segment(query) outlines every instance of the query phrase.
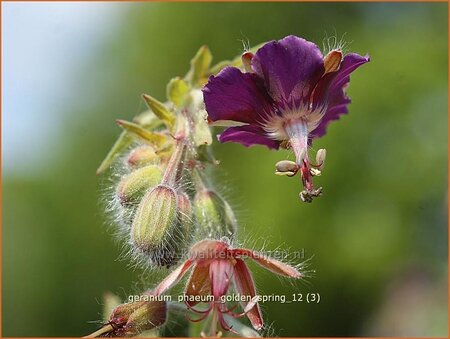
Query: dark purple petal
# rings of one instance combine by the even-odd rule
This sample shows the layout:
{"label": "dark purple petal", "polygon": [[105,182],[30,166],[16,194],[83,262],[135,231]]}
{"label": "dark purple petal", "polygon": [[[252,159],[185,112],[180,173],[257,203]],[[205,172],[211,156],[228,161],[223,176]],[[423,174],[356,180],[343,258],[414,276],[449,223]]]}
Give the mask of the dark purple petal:
{"label": "dark purple petal", "polygon": [[336,72],[336,76],[332,82],[330,89],[331,90],[344,87],[350,80],[349,75],[355,70],[362,65],[370,61],[370,57],[367,55],[363,57],[355,53],[348,53],[344,58],[341,64],[339,71]]}
{"label": "dark purple petal", "polygon": [[255,123],[262,120],[260,117],[265,115],[272,110],[269,97],[257,83],[258,79],[254,74],[248,73],[242,73],[239,69],[232,67],[227,67],[220,72],[217,76],[211,76],[203,91],[204,100],[209,119],[213,121],[222,120],[230,120],[247,123]]}
{"label": "dark purple petal", "polygon": [[271,149],[279,149],[280,142],[269,138],[264,130],[260,126],[256,125],[246,125],[243,126],[227,128],[218,138],[220,142],[237,142],[247,147],[257,144],[264,145]]}
{"label": "dark purple petal", "polygon": [[266,44],[258,50],[252,60],[252,68],[264,81],[266,87],[270,95],[275,101],[281,105],[285,103],[290,104],[294,103],[298,105],[300,100],[308,100],[311,91],[324,72],[323,57],[320,51],[316,45],[301,38],[292,35],[278,41],[273,41]]}
{"label": "dark purple petal", "polygon": [[345,56],[342,62],[339,70],[335,73],[328,74],[323,77],[318,84],[314,92],[313,99],[314,106],[319,106],[323,104],[327,104],[328,108],[318,127],[313,131],[311,133],[311,137],[315,138],[323,136],[326,132],[326,128],[330,121],[339,119],[340,115],[348,113],[347,105],[351,102],[350,98],[345,95],[345,90],[350,80],[350,74],[360,66],[370,61],[368,56],[363,57],[357,54],[352,53]]}

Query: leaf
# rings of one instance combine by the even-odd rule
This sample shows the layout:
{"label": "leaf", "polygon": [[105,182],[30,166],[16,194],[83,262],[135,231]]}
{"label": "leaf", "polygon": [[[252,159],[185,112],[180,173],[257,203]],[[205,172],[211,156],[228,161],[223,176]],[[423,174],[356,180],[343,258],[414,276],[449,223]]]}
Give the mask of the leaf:
{"label": "leaf", "polygon": [[182,79],[178,77],[176,77],[171,80],[167,86],[167,98],[171,101],[178,107],[182,106],[185,100],[186,96],[189,92],[189,85]]}
{"label": "leaf", "polygon": [[208,47],[204,44],[198,51],[194,57],[191,61],[191,68],[186,77],[191,83],[195,87],[201,87],[207,74],[212,61],[212,55]]}
{"label": "leaf", "polygon": [[143,94],[142,96],[146,103],[148,107],[152,110],[155,115],[165,123],[168,128],[172,128],[175,122],[175,118],[174,114],[167,109],[164,104],[160,102],[154,98],[146,94]]}
{"label": "leaf", "polygon": [[132,144],[133,140],[134,140],[132,136],[130,135],[125,131],[123,131],[120,135],[116,142],[114,144],[101,164],[98,168],[96,172],[97,176],[103,172],[111,166],[117,156],[130,145]]}
{"label": "leaf", "polygon": [[117,124],[121,127],[127,132],[131,135],[145,142],[149,143],[154,146],[158,147],[164,144],[167,138],[166,136],[161,133],[149,131],[138,125],[134,123],[121,120],[116,120]]}

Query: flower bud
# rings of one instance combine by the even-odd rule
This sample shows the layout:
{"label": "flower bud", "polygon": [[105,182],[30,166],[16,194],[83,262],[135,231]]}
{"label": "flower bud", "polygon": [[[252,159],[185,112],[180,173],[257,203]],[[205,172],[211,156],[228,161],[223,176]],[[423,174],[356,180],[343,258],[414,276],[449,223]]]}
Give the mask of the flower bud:
{"label": "flower bud", "polygon": [[156,164],[160,163],[160,158],[156,153],[153,147],[148,145],[140,146],[132,150],[129,155],[127,159],[127,164],[132,168],[137,168],[152,164]]}
{"label": "flower bud", "polygon": [[218,237],[231,237],[236,233],[237,227],[237,221],[231,208],[227,202],[220,196],[212,190],[204,189],[205,190],[198,191],[194,199],[194,212],[198,226],[203,235]]}
{"label": "flower bud", "polygon": [[109,336],[120,337],[131,337],[152,329],[165,323],[167,315],[167,306],[165,301],[160,301],[156,300],[146,301],[143,297],[143,301],[137,301],[123,304],[116,307],[113,311],[108,323],[112,325],[113,331]]}
{"label": "flower bud", "polygon": [[284,160],[277,162],[275,166],[276,170],[275,174],[279,175],[283,175],[292,176],[296,174],[299,168],[297,164],[295,162],[286,160]]}
{"label": "flower bud", "polygon": [[125,207],[131,206],[137,204],[144,195],[146,191],[158,184],[162,178],[162,173],[159,167],[155,165],[151,165],[144,167],[140,168],[132,172],[128,175],[123,178],[119,183],[117,187],[116,193],[119,200],[121,204]]}
{"label": "flower bud", "polygon": [[189,199],[184,193],[178,193],[171,187],[166,185],[160,184],[145,194],[137,210],[132,224],[131,233],[131,240],[133,245],[150,260],[150,262],[158,266],[171,266],[177,262],[182,251],[187,245],[186,237],[191,233],[191,207]]}

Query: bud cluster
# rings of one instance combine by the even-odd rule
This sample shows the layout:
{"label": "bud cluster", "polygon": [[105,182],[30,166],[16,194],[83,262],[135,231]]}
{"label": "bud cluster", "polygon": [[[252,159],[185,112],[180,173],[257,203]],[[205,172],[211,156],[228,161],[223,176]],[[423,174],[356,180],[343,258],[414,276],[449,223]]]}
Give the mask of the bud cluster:
{"label": "bud cluster", "polygon": [[132,122],[117,120],[118,125],[123,129],[122,134],[97,172],[102,172],[113,163],[118,163],[122,169],[113,191],[113,207],[120,230],[120,236],[126,240],[132,257],[146,266],[158,267],[174,265],[184,257],[190,244],[197,240],[207,237],[219,239],[223,237],[233,239],[237,229],[237,221],[229,203],[209,185],[208,168],[217,163],[211,154],[210,146],[212,142],[212,138],[203,101],[201,89],[211,71],[210,64],[211,60],[209,50],[203,46],[191,62],[191,69],[185,77],[172,79],[167,87],[167,102],[161,102],[145,93],[142,97],[149,109],[134,118]]}

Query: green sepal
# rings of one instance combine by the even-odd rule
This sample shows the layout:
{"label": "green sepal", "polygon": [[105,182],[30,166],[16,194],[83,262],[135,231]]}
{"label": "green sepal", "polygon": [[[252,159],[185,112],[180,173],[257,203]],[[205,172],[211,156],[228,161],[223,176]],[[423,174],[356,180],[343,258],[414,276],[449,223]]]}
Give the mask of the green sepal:
{"label": "green sepal", "polygon": [[[134,137],[125,131],[123,131],[117,140],[112,147],[103,161],[96,171],[97,175],[100,174],[109,168],[119,154],[126,149],[132,144],[135,139]],[[152,111],[148,110],[141,113],[134,118],[133,117],[133,122],[140,125],[144,128],[151,130],[157,128],[161,125],[161,121],[156,117]]]}
{"label": "green sepal", "polygon": [[188,94],[190,89],[188,83],[179,77],[178,77],[171,79],[171,80],[167,86],[167,98],[172,102],[178,107],[181,107],[184,103]]}
{"label": "green sepal", "polygon": [[173,126],[175,122],[175,115],[166,108],[164,104],[152,97],[146,94],[141,95],[145,101],[147,105],[157,117],[163,121],[170,130]]}
{"label": "green sepal", "polygon": [[208,73],[208,71],[212,61],[212,55],[208,47],[204,44],[198,51],[194,57],[191,61],[191,66],[190,70],[186,76],[186,79],[191,83],[193,87],[201,87],[204,83]]}
{"label": "green sepal", "polygon": [[163,145],[167,141],[167,137],[163,134],[159,132],[152,132],[147,130],[135,123],[129,122],[122,120],[116,120],[117,124],[121,127],[132,136],[153,146],[159,147]]}
{"label": "green sepal", "polygon": [[129,134],[125,131],[123,131],[120,135],[119,137],[112,147],[103,161],[96,171],[96,174],[99,175],[111,166],[118,154],[119,154],[132,144],[134,140],[134,138]]}

